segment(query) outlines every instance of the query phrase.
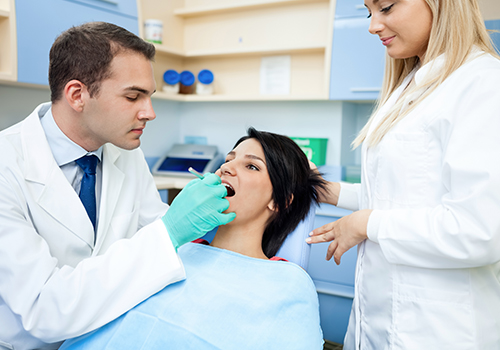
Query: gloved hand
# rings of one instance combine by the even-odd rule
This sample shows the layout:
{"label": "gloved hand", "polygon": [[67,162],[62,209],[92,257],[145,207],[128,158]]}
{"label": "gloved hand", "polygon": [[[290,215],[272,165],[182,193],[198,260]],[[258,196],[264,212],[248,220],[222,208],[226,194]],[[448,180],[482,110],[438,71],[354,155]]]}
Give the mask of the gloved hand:
{"label": "gloved hand", "polygon": [[221,184],[220,177],[212,173],[206,173],[203,180],[195,179],[189,182],[175,198],[166,213],[162,218],[162,220],[168,232],[175,249],[186,243],[201,237],[214,228],[229,223],[236,217],[236,213],[221,214],[229,207],[229,203],[224,197],[228,194],[225,186]]}

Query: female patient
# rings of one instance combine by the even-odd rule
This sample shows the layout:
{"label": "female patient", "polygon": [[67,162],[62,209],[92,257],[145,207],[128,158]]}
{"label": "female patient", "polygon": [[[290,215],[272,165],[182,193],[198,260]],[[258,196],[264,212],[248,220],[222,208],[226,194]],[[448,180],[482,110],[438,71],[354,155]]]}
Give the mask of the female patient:
{"label": "female patient", "polygon": [[319,321],[318,300],[314,285],[306,272],[296,265],[274,257],[287,236],[307,214],[312,203],[318,200],[316,187],[324,187],[324,182],[318,174],[310,170],[308,161],[301,149],[288,137],[250,129],[247,136],[241,138],[227,156],[226,161],[217,172],[227,189],[230,206],[227,212],[236,212],[236,219],[225,226],[220,226],[210,245],[191,243],[180,247],[178,253],[185,267],[187,279],[169,286],[114,321],[95,331],[66,342],[61,349],[233,349],[322,349],[323,341]]}

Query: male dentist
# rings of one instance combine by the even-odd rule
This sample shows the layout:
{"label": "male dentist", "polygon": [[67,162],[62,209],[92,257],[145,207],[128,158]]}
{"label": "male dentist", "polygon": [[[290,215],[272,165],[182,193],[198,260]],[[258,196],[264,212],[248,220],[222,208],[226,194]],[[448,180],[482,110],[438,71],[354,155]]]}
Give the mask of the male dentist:
{"label": "male dentist", "polygon": [[215,174],[209,174],[202,180],[193,180],[178,196],[170,208],[161,201],[139,145],[140,139],[147,122],[156,118],[150,101],[155,88],[151,62],[155,53],[155,47],[122,28],[108,23],[94,22],[69,29],[57,38],[50,51],[49,82],[52,102],[40,105],[23,121],[0,133],[0,263],[0,349],[57,349],[61,341],[93,330],[109,322],[169,284],[185,278],[183,267],[175,251],[180,245],[200,237],[213,228],[233,220],[235,214],[220,214],[230,206],[224,198],[226,191]]}

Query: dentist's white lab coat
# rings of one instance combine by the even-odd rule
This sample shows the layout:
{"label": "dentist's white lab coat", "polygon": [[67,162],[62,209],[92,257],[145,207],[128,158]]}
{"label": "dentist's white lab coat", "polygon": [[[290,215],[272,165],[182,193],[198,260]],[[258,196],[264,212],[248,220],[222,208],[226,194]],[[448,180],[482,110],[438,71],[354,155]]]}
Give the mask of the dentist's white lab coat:
{"label": "dentist's white lab coat", "polygon": [[[362,185],[342,185],[338,205],[350,209],[374,208],[368,223],[368,239],[359,245],[355,282],[355,295],[344,349],[403,350],[500,350],[500,74],[500,60],[475,52],[470,61],[457,70],[437,89],[391,130],[375,148],[362,148]],[[442,57],[420,69],[414,77],[418,87],[443,67]],[[380,111],[377,121],[395,101],[409,81],[409,77]],[[411,95],[406,97],[405,106],[416,97]]]}
{"label": "dentist's white lab coat", "polygon": [[142,153],[139,149],[126,151],[109,144],[104,145],[102,164],[102,189],[97,237],[95,247],[93,227],[77,194],[55,162],[39,120],[51,105],[43,104],[23,121],[0,133],[0,349],[57,348],[58,344],[45,345],[85,333],[110,321],[169,284],[184,278],[184,270],[161,220],[157,220],[169,208],[160,199]]}

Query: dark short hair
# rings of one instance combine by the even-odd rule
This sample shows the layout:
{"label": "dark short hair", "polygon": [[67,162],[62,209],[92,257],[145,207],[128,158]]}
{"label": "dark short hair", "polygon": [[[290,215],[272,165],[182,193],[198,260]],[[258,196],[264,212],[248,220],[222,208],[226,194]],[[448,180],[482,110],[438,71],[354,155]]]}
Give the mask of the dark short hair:
{"label": "dark short hair", "polygon": [[237,141],[234,148],[244,141],[250,139],[256,139],[262,146],[273,191],[272,197],[276,211],[265,229],[262,242],[262,247],[265,255],[269,258],[274,257],[286,238],[308,214],[312,204],[318,202],[318,189],[326,190],[326,182],[319,172],[311,169],[307,157],[297,144],[291,138],[281,135],[257,130],[251,127],[247,132],[248,136],[244,136]]}
{"label": "dark short hair", "polygon": [[128,50],[141,54],[148,59],[152,61],[155,55],[155,47],[127,30],[114,24],[103,22],[91,22],[78,26],[72,27],[61,34],[55,41],[50,50],[49,77],[49,84],[51,91],[51,101],[56,102],[61,98],[64,87],[70,80],[77,79],[87,86],[91,98],[99,93],[100,83],[110,76],[109,67],[113,58],[120,52]]}

